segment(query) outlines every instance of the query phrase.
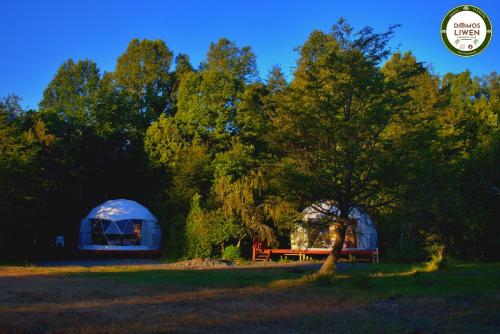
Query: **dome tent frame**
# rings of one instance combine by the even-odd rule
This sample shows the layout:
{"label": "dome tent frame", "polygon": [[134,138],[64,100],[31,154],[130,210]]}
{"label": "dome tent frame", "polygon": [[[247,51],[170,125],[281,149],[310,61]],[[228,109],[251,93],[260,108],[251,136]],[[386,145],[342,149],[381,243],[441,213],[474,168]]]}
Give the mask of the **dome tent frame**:
{"label": "dome tent frame", "polygon": [[161,254],[161,229],[157,218],[145,207],[135,201],[123,199],[116,199],[107,201],[95,207],[82,219],[80,224],[79,245],[78,247],[81,252],[88,253],[122,253]]}
{"label": "dome tent frame", "polygon": [[[335,217],[340,215],[340,210],[335,206],[333,201],[325,201],[310,206],[302,211],[302,217],[305,223],[301,224],[297,224],[290,234],[291,248],[266,248],[266,245],[258,240],[254,240],[252,248],[252,259],[255,261],[265,261],[269,260],[274,256],[286,257],[291,256],[298,256],[299,260],[304,260],[314,256],[329,256],[333,247],[334,239]],[[345,243],[341,251],[341,256],[348,256],[349,261],[371,260],[374,264],[379,262],[378,235],[372,220],[365,212],[358,208],[353,208],[348,216],[352,223],[350,226],[350,237],[355,236],[355,244],[347,245]],[[324,223],[327,218],[330,218],[330,223]],[[314,231],[311,235],[311,229]]]}
{"label": "dome tent frame", "polygon": [[[326,201],[321,203],[311,205],[302,211],[303,220],[307,224],[298,224],[292,231],[290,237],[292,249],[332,249],[334,240],[334,223],[330,224],[324,224],[320,223],[327,217],[326,213],[332,213],[336,216],[340,216],[340,210],[331,202]],[[355,241],[351,244],[344,243],[343,249],[356,249],[361,250],[374,249],[378,249],[378,234],[374,224],[369,215],[360,208],[355,207],[351,209],[348,218],[354,222],[348,228],[347,232]]]}

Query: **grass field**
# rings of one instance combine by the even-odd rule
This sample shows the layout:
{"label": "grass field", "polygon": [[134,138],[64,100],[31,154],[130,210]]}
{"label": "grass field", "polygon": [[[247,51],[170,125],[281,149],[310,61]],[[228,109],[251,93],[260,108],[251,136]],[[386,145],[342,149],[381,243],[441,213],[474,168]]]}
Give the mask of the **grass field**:
{"label": "grass field", "polygon": [[245,333],[330,333],[334,332],[347,333],[367,332],[372,333],[424,333],[443,332],[466,333],[500,333],[500,264],[461,264],[436,272],[422,272],[409,265],[380,264],[350,271],[330,279],[313,280],[307,277],[315,270],[311,265],[285,264],[260,267],[236,267],[206,270],[179,270],[158,266],[120,266],[85,268],[77,267],[46,268],[0,267],[0,333],[43,333],[47,332],[96,333],[152,332]]}

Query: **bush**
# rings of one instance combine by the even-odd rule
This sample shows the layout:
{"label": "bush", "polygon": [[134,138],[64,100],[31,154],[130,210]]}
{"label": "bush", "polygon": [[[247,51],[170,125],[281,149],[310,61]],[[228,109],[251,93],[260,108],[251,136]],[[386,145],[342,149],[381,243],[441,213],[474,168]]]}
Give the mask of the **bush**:
{"label": "bush", "polygon": [[186,238],[186,254],[188,258],[206,258],[211,256],[212,250],[212,245],[210,239],[210,222],[207,214],[205,210],[201,208],[200,204],[201,196],[197,194],[193,196],[193,198],[190,211],[186,223],[186,228],[185,232]]}
{"label": "bush", "polygon": [[225,247],[222,256],[224,261],[225,260],[230,261],[234,261],[240,259],[240,249],[236,246],[232,245],[228,245],[230,246]]}
{"label": "bush", "polygon": [[165,246],[166,250],[165,254],[168,259],[178,259],[185,255],[185,233],[186,217],[183,215],[176,215],[169,220],[166,230],[167,232]]}
{"label": "bush", "polygon": [[435,271],[446,267],[445,254],[445,247],[443,243],[441,238],[437,235],[433,234],[427,234],[425,241],[425,249],[427,253],[428,261],[424,265],[424,271]]}

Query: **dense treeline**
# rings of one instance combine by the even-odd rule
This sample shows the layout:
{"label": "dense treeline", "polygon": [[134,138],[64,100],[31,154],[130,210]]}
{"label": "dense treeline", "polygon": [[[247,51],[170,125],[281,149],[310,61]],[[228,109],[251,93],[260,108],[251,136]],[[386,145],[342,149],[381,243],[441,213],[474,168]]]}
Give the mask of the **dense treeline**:
{"label": "dense treeline", "polygon": [[[91,207],[110,198],[132,198],[151,208],[163,225],[166,255],[170,257],[223,256],[228,249],[246,251],[254,237],[273,245],[283,241],[305,205],[334,198],[343,213],[360,206],[376,218],[384,255],[393,260],[421,260],[428,242],[440,242],[451,255],[468,259],[497,259],[500,245],[500,134],[498,121],[500,110],[500,77],[495,73],[479,78],[466,71],[440,77],[409,53],[394,52],[387,46],[395,27],[382,34],[365,28],[356,33],[342,19],[329,32],[313,31],[301,47],[293,78],[289,81],[277,66],[263,80],[256,70],[256,57],[250,47],[240,47],[225,38],[210,45],[205,61],[195,68],[186,54],[175,55],[162,40],[132,40],[124,54],[119,57],[114,72],[102,73],[92,60],[65,61],[47,86],[38,110],[22,110],[15,94],[0,101],[0,251],[3,257],[45,253],[58,233],[66,236],[68,246],[75,248],[79,221]],[[348,214],[336,218],[341,244]]]}

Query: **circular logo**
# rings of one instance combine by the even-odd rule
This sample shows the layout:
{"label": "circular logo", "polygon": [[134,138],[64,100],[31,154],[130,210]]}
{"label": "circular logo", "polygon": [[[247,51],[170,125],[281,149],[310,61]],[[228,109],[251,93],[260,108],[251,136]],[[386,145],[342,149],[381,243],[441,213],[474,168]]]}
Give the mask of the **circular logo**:
{"label": "circular logo", "polygon": [[468,57],[476,55],[483,51],[489,43],[492,37],[492,26],[489,17],[478,7],[470,5],[461,5],[450,10],[445,16],[441,24],[441,38],[448,49],[453,53],[459,56]]}

